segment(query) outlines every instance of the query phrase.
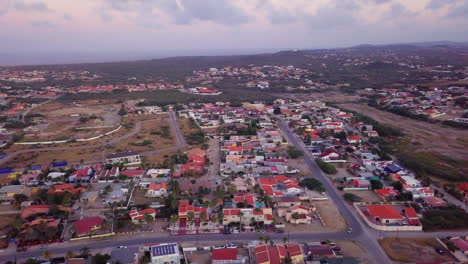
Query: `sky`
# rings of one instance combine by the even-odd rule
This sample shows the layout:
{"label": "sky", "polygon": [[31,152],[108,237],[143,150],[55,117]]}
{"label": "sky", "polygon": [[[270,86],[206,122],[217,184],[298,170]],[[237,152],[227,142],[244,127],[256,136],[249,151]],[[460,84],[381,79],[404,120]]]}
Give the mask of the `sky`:
{"label": "sky", "polygon": [[182,55],[212,52],[245,51],[344,47],[361,44],[381,44],[447,40],[452,41],[468,41],[468,0],[0,0],[0,53],[8,57],[19,54],[118,54],[123,58],[129,54],[160,54]]}

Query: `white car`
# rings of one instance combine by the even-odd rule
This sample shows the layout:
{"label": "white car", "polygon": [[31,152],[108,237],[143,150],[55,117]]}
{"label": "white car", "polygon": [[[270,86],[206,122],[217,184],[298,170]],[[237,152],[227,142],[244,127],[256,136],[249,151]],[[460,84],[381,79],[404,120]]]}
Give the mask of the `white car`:
{"label": "white car", "polygon": [[224,246],[227,248],[237,248],[237,245],[233,243],[229,243]]}

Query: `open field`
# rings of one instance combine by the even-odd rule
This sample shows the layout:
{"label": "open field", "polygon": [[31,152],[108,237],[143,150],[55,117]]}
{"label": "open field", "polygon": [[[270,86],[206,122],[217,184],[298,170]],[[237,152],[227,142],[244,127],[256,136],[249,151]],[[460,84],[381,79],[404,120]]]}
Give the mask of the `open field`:
{"label": "open field", "polygon": [[365,251],[357,242],[350,240],[339,240],[335,241],[336,245],[340,247],[342,252],[343,256],[348,257],[353,257],[359,259],[360,259],[362,264],[370,264],[369,260]]}
{"label": "open field", "polygon": [[346,228],[347,224],[346,224],[344,219],[334,204],[332,200],[328,200],[324,201],[321,201],[313,202],[313,205],[315,205],[317,209],[319,214],[320,214],[326,225],[325,228],[330,231],[335,231],[335,232],[344,230]]}
{"label": "open field", "polygon": [[194,147],[202,145],[200,144],[194,144],[197,142],[193,142],[191,139],[190,141],[190,136],[191,136],[200,131],[201,131],[199,127],[195,124],[191,123],[190,119],[184,118],[178,118],[177,121],[182,134],[186,140],[188,144]]}
{"label": "open field", "polygon": [[149,119],[141,122],[141,130],[137,133],[131,137],[116,143],[113,147],[116,152],[130,150],[139,152],[167,148],[175,145],[175,134],[173,130],[170,125],[167,115],[158,115],[153,117],[153,119]]}
{"label": "open field", "polygon": [[379,122],[400,128],[408,135],[413,143],[419,143],[418,151],[433,151],[452,158],[462,160],[467,158],[468,141],[467,140],[468,136],[465,130],[446,127],[436,124],[415,120],[380,110],[371,107],[366,105],[354,104],[340,104],[340,107],[361,113],[370,117]]}
{"label": "open field", "polygon": [[440,255],[435,252],[435,248],[442,248],[436,241],[430,238],[385,238],[381,240],[380,239],[379,243],[390,258],[398,263],[403,263],[426,262],[430,263],[437,262],[445,263],[446,262],[455,261],[452,257],[448,255],[448,251],[444,255]]}
{"label": "open field", "polygon": [[0,229],[1,229],[8,226],[14,222],[16,215],[1,215],[0,218]]}
{"label": "open field", "polygon": [[50,102],[39,106],[31,111],[30,115],[40,114],[44,116],[36,125],[28,129],[23,141],[36,141],[55,140],[74,139],[87,138],[102,134],[111,131],[119,125],[120,121],[120,117],[117,113],[120,106],[111,101],[88,100],[80,103],[69,103],[65,104],[60,102]]}

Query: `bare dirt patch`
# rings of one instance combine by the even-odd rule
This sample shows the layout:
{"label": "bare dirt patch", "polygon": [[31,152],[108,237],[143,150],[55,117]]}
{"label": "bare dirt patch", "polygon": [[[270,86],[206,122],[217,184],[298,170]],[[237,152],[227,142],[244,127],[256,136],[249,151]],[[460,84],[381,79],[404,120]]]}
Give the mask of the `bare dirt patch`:
{"label": "bare dirt patch", "polygon": [[468,148],[468,136],[466,131],[458,129],[445,127],[439,125],[412,119],[386,112],[366,105],[354,104],[340,104],[341,107],[364,114],[374,119],[379,122],[387,124],[402,129],[405,134],[409,135],[413,142],[419,142],[419,151],[435,151],[442,155],[457,159],[463,160],[467,158],[468,154],[467,150]]}
{"label": "bare dirt patch", "polygon": [[346,225],[345,221],[340,213],[337,209],[333,202],[334,201],[328,200],[324,201],[318,201],[313,203],[317,208],[319,214],[320,214],[326,225],[325,228],[330,231],[340,231],[345,229]]}
{"label": "bare dirt patch", "polygon": [[439,262],[443,263],[453,261],[455,260],[448,255],[440,255],[435,252],[435,248],[441,248],[436,241],[430,238],[385,238],[378,241],[388,256],[393,260],[399,263],[430,262],[430,263]]}

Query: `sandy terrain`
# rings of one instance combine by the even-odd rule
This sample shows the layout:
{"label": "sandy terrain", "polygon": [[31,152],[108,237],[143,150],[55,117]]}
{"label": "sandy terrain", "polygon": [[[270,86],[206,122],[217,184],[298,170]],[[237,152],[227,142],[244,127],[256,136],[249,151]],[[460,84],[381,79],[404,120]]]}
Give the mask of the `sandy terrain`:
{"label": "sandy terrain", "polygon": [[427,122],[419,121],[397,115],[376,109],[366,105],[350,104],[340,104],[341,107],[364,114],[380,122],[400,128],[408,135],[411,137],[412,142],[417,142],[421,144],[419,148],[420,151],[424,151],[437,152],[441,154],[455,159],[464,160],[468,158],[468,133],[464,130],[446,127],[443,127],[437,124],[432,124]]}
{"label": "sandy terrain", "polygon": [[431,263],[438,262],[443,263],[447,262],[454,261],[447,253],[442,256],[435,252],[435,247],[441,248],[433,239],[429,238],[386,238],[379,241],[382,247],[389,257],[397,263],[403,263],[426,262]]}

